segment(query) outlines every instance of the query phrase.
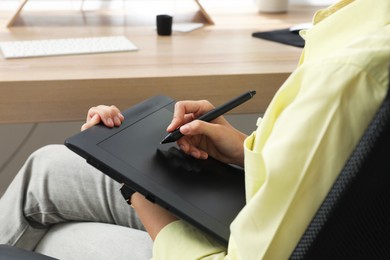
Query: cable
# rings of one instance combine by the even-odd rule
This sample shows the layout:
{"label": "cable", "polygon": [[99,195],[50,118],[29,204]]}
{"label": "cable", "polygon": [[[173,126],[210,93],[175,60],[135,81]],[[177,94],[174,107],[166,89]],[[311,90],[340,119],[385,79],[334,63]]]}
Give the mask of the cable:
{"label": "cable", "polygon": [[38,123],[34,123],[31,128],[28,132],[27,134],[17,147],[15,150],[3,164],[0,168],[0,176],[3,171],[8,165],[12,160],[15,155],[18,154],[23,147],[27,142],[34,132],[38,125]]}

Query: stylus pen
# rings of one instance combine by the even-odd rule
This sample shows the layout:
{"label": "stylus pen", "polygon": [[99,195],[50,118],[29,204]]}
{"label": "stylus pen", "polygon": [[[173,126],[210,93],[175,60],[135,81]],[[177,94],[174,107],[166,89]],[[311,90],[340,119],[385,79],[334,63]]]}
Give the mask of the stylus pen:
{"label": "stylus pen", "polygon": [[[256,93],[256,91],[249,91],[233,99],[222,105],[217,107],[196,119],[204,121],[209,122],[224,114],[248,100],[252,98]],[[180,131],[180,127],[167,135],[160,143],[162,144],[174,142],[178,140],[182,137],[184,136]]]}

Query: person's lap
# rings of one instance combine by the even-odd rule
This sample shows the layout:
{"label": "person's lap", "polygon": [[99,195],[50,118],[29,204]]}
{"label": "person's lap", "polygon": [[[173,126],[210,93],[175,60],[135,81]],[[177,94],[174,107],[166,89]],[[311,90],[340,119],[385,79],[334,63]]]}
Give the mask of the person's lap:
{"label": "person's lap", "polygon": [[74,222],[94,222],[112,224],[144,230],[133,209],[126,204],[119,191],[120,185],[91,166],[86,163],[84,159],[72,152],[63,145],[52,145],[40,149],[30,156],[3,196],[0,201],[0,243],[13,245],[26,248],[33,249],[51,226],[59,223]]}
{"label": "person's lap", "polygon": [[68,223],[58,224],[52,227],[38,245],[35,251],[42,254],[51,256],[60,259],[76,260],[83,259],[103,260],[108,259],[128,259],[139,260],[150,259],[152,256],[152,249],[153,243],[148,233],[143,231],[116,225],[99,223],[83,222]]}

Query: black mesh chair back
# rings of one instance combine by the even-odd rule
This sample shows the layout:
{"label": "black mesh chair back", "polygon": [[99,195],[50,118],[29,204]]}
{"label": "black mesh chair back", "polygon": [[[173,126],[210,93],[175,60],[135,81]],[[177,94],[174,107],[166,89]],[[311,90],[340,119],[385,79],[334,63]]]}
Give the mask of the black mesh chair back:
{"label": "black mesh chair back", "polygon": [[293,259],[390,259],[390,97],[389,92],[385,99],[337,179],[335,183],[296,247],[290,258]]}

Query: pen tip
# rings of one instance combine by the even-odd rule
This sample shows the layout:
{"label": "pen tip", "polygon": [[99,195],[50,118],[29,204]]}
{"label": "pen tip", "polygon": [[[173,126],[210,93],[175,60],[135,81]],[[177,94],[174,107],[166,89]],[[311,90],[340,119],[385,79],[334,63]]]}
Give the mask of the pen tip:
{"label": "pen tip", "polygon": [[169,142],[169,140],[168,140],[170,135],[167,135],[160,143],[160,144],[164,144]]}
{"label": "pen tip", "polygon": [[173,135],[174,134],[170,133],[159,143],[164,144],[173,142],[177,141],[176,140]]}

